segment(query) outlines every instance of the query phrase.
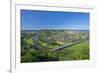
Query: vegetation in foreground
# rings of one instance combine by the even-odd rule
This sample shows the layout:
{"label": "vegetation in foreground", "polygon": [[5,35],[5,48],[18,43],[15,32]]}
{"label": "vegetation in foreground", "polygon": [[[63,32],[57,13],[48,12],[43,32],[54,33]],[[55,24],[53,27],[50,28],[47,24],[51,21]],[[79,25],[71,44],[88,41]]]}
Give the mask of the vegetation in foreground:
{"label": "vegetation in foreground", "polygon": [[[41,33],[41,36],[39,33],[38,36],[36,36],[37,34],[34,32],[29,33],[29,32],[26,34],[27,33],[23,34],[22,32],[21,41],[21,61],[22,63],[31,62],[40,62],[55,61],[61,61],[76,60],[85,60],[89,59],[89,43],[88,32],[83,32],[83,31],[79,33],[74,31],[74,33],[72,32],[68,33],[70,32],[65,33],[67,32],[59,32],[60,35],[63,35],[59,37],[61,38],[58,37],[56,36],[58,35],[58,31],[56,34],[56,35],[51,34],[50,32],[45,33]],[[49,50],[51,49],[59,47],[62,45],[67,45],[76,41],[80,41],[78,40],[85,40],[81,42],[71,46],[65,48],[61,50],[51,51]],[[56,39],[54,39],[55,35],[56,37],[57,38],[59,38],[59,39],[56,40]],[[44,38],[44,35],[47,36],[49,37]],[[62,37],[64,38],[63,40]],[[48,41],[49,39],[49,43]],[[39,37],[40,36],[42,37]],[[66,37],[68,38],[65,38]]]}

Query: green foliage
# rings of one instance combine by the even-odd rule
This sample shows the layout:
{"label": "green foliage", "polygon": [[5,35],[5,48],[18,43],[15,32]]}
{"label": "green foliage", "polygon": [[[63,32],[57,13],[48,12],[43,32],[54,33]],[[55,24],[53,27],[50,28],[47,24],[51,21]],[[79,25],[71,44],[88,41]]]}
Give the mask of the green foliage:
{"label": "green foliage", "polygon": [[[40,31],[36,31],[29,33],[31,32],[26,32],[25,34],[25,32],[21,34],[21,61],[22,63],[31,62],[43,62],[47,61],[45,62],[50,61],[62,61],[66,60],[64,61],[73,60],[85,60],[89,59],[89,42],[88,38],[89,38],[88,32],[84,31],[66,31],[62,30],[64,31],[58,30],[44,30]],[[50,49],[52,49],[60,47],[63,45],[67,45],[76,41],[80,41],[78,40],[85,40],[85,41],[78,43],[69,47],[65,48],[61,50],[54,51],[50,51]],[[34,39],[36,40],[34,42],[32,38],[35,37]],[[37,36],[37,37],[34,36],[38,35]]]}
{"label": "green foliage", "polygon": [[32,55],[32,52],[27,49],[24,49],[21,54],[21,62],[32,62],[32,57],[33,59]]}

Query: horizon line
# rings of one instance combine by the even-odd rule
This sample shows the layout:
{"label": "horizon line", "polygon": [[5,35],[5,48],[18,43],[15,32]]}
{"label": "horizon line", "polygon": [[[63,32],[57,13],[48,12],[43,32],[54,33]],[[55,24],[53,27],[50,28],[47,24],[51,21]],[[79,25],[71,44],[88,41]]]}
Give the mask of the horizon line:
{"label": "horizon line", "polygon": [[90,30],[88,29],[20,29],[23,30]]}

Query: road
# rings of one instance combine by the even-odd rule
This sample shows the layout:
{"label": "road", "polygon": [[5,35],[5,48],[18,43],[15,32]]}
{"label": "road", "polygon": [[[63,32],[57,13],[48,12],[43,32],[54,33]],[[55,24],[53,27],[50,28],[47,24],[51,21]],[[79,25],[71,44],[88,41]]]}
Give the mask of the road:
{"label": "road", "polygon": [[71,46],[77,44],[84,41],[81,41],[83,40],[76,42],[75,42],[68,45],[62,46],[58,48],[51,49],[50,51],[62,50],[63,49]]}

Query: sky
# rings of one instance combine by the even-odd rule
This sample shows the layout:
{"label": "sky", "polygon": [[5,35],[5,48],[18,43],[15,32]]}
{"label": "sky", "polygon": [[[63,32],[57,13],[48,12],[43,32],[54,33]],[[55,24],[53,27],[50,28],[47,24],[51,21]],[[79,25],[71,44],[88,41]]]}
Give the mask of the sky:
{"label": "sky", "polygon": [[22,10],[20,11],[21,17],[21,30],[34,30],[49,29],[64,29],[68,30],[66,29],[81,30],[89,30],[89,13],[75,12],[62,12],[58,11],[60,12],[56,11],[46,11],[32,10]]}

